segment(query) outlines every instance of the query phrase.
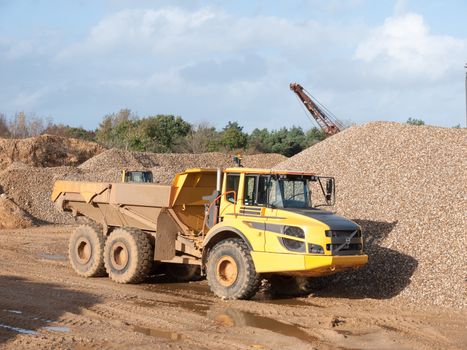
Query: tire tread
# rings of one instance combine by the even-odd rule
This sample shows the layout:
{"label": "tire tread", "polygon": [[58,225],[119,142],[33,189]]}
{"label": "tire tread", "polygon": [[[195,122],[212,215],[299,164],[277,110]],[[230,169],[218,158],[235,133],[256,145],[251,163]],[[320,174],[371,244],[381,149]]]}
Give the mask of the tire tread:
{"label": "tire tread", "polygon": [[[89,277],[102,277],[107,275],[103,256],[106,237],[102,234],[102,230],[99,224],[90,221],[85,224],[82,224],[78,226],[73,234],[70,238],[68,246],[69,260],[71,265],[73,269],[79,276],[88,278]],[[74,264],[71,258],[74,248],[72,245],[73,241],[73,235],[80,229],[86,229],[89,228],[95,233],[95,238],[97,238],[99,246],[99,257],[98,262],[92,265],[94,266],[91,271],[85,272],[80,271]]]}
{"label": "tire tread", "polygon": [[[138,265],[136,270],[133,274],[123,275],[115,275],[111,273],[111,268],[106,258],[105,260],[105,267],[110,277],[114,282],[122,284],[137,284],[143,282],[149,275],[151,271],[153,262],[153,248],[150,239],[146,233],[136,228],[129,228],[128,227],[116,229],[126,233],[133,237],[135,245],[131,247],[130,252],[134,249],[136,249]],[[111,240],[112,234],[106,246],[105,253],[107,256],[107,252],[110,248]]]}
{"label": "tire tread", "polygon": [[255,271],[254,263],[250,253],[250,250],[246,243],[241,239],[237,238],[230,238],[216,244],[209,254],[213,254],[218,250],[224,247],[229,245],[234,247],[239,252],[246,263],[247,267],[245,270],[247,283],[244,284],[240,290],[233,295],[227,297],[219,294],[216,289],[208,277],[208,282],[210,286],[212,291],[217,295],[223,298],[228,299],[249,299],[253,297],[257,292],[259,288],[261,282],[261,278],[259,274]]}

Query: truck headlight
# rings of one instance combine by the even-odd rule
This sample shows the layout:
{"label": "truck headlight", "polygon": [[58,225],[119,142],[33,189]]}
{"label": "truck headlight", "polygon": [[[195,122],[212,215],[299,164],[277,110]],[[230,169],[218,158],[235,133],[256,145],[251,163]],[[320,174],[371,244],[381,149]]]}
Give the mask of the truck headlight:
{"label": "truck headlight", "polygon": [[308,253],[315,254],[324,254],[324,250],[322,246],[315,244],[309,243],[308,246]]}
{"label": "truck headlight", "polygon": [[293,226],[284,226],[283,229],[283,234],[294,237],[303,239],[305,238],[305,234],[303,230],[299,227]]}
{"label": "truck headlight", "polygon": [[295,240],[286,238],[284,237],[278,237],[278,238],[280,242],[286,249],[290,251],[297,252],[305,253],[305,242]]}

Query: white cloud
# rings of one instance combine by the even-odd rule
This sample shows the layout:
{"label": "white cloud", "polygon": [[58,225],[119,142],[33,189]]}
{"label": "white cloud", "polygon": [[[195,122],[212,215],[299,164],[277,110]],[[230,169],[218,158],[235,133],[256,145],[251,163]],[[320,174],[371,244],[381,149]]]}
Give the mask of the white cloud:
{"label": "white cloud", "polygon": [[[466,57],[466,39],[433,34],[422,16],[406,12],[404,1],[399,1],[393,16],[373,29],[356,20],[347,21],[336,16],[334,21],[317,20],[304,12],[300,21],[277,12],[274,16],[240,14],[217,8],[196,6],[160,7],[146,3],[149,9],[126,9],[106,15],[80,37],[63,32],[52,41],[38,33],[31,33],[23,38],[0,37],[0,72],[5,82],[0,88],[0,101],[8,113],[28,107],[33,112],[75,118],[80,115],[87,119],[87,126],[94,127],[102,115],[126,106],[143,115],[155,113],[176,113],[193,122],[208,118],[221,127],[228,120],[237,120],[247,128],[296,124],[306,127],[311,125],[288,87],[291,81],[299,81],[340,117],[360,122],[384,118],[405,121],[409,116],[425,118],[429,112],[433,123],[452,125],[459,123],[455,118],[464,113],[462,67]],[[310,6],[331,6],[330,12],[351,9],[361,4],[361,0],[314,0]],[[462,70],[457,78],[453,66]],[[435,119],[446,115],[446,121]]]}
{"label": "white cloud", "polygon": [[372,30],[367,38],[358,45],[354,58],[373,65],[379,76],[391,79],[395,78],[394,74],[399,78],[404,75],[434,80],[443,78],[457,65],[461,64],[467,55],[467,40],[446,36],[430,34],[430,29],[421,15],[410,13],[387,18],[383,25]]}
{"label": "white cloud", "polygon": [[205,8],[191,12],[178,8],[165,8],[158,10],[124,10],[105,18],[92,28],[89,35],[82,41],[65,48],[58,55],[59,60],[65,61],[80,57],[87,57],[111,54],[123,50],[130,56],[137,54],[149,54],[157,58],[169,57],[173,60],[186,63],[187,59],[208,58],[212,59],[211,55],[217,55],[237,53],[241,50],[249,50],[273,48],[290,49],[302,49],[328,37],[332,37],[332,33],[323,26],[312,20],[296,22],[277,17],[267,16],[245,17],[236,17],[219,10]]}

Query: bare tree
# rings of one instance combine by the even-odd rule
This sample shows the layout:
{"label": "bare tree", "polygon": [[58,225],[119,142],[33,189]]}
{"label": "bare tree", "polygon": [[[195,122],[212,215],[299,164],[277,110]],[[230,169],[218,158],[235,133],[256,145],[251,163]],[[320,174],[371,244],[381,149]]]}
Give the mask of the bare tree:
{"label": "bare tree", "polygon": [[14,118],[9,122],[9,128],[11,135],[12,138],[23,138],[28,137],[28,130],[26,122],[26,116],[24,112],[18,112],[20,113],[16,113]]}
{"label": "bare tree", "polygon": [[0,113],[0,137],[5,138],[10,136],[10,132],[8,127],[8,123],[6,117],[3,113]]}
{"label": "bare tree", "polygon": [[215,127],[211,126],[208,122],[202,122],[192,127],[190,133],[186,137],[186,142],[187,150],[192,153],[203,153],[213,151],[216,149],[219,142],[218,138],[219,138],[218,132],[216,131]]}
{"label": "bare tree", "polygon": [[52,118],[47,118],[37,117],[33,115],[27,115],[22,111],[15,114],[15,117],[8,122],[8,127],[10,134],[11,138],[23,138],[41,135],[48,127],[52,125]]}

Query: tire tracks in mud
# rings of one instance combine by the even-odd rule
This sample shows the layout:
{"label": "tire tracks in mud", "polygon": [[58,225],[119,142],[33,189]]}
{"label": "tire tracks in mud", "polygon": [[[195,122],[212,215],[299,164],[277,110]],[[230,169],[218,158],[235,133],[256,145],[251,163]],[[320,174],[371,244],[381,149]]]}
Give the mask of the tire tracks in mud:
{"label": "tire tracks in mud", "polygon": [[[84,279],[76,276],[64,259],[70,227],[48,226],[25,230],[0,231],[0,267],[3,289],[0,289],[0,325],[34,330],[36,334],[22,334],[0,326],[0,349],[59,349],[72,348],[84,350],[93,349],[252,349],[289,349],[380,348],[461,349],[465,343],[465,313],[446,310],[412,310],[403,305],[398,306],[388,301],[327,298],[306,298],[272,299],[266,295],[257,295],[253,301],[224,301],[214,297],[209,291],[206,281],[187,283],[168,283],[158,275],[139,285],[116,285],[107,278]],[[46,326],[65,327],[69,332],[49,331]],[[1,310],[21,311],[23,316]],[[38,317],[33,322],[26,317]]]}

